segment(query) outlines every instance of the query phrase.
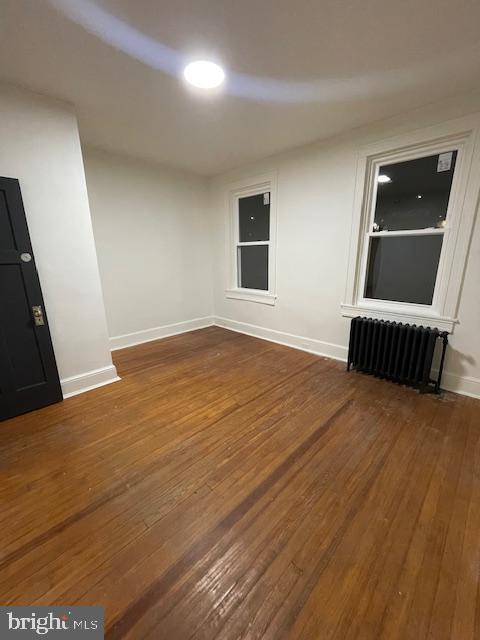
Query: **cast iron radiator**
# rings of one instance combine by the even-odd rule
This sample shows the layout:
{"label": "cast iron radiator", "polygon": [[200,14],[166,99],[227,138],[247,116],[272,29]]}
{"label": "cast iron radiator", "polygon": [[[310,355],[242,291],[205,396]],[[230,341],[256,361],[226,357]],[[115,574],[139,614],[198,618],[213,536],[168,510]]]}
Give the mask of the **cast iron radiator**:
{"label": "cast iron radiator", "polygon": [[[351,326],[347,370],[351,368],[404,384],[419,388],[422,393],[431,390],[439,393],[446,349],[448,342],[448,332],[442,332],[435,328],[419,326],[362,317],[352,318]],[[432,360],[438,339],[444,341],[437,380],[430,379]]]}

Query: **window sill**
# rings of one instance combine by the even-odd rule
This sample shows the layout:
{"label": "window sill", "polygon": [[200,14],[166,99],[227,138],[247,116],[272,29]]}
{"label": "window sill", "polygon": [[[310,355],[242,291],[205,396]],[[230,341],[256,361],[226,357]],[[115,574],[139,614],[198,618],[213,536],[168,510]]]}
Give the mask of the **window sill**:
{"label": "window sill", "polygon": [[273,307],[276,303],[277,296],[274,294],[266,292],[260,292],[255,290],[243,289],[226,289],[225,294],[226,298],[246,301],[269,305]]}
{"label": "window sill", "polygon": [[405,323],[427,326],[452,333],[457,320],[451,318],[443,317],[430,313],[409,312],[404,310],[393,311],[376,308],[364,305],[356,305],[342,304],[341,307],[342,316],[352,318],[358,316],[364,316],[373,318]]}

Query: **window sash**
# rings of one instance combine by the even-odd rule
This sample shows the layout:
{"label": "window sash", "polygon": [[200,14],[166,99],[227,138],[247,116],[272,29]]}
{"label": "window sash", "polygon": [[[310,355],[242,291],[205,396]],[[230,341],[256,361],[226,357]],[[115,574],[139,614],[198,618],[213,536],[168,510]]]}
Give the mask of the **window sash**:
{"label": "window sash", "polygon": [[[236,282],[237,288],[244,291],[261,292],[270,292],[270,270],[268,266],[270,261],[270,241],[261,241],[243,242],[237,241],[236,246]],[[241,262],[239,249],[243,247],[248,247],[251,246],[268,246],[268,254],[269,254],[267,266],[268,274],[267,272],[268,279],[267,277],[268,286],[267,290],[263,289],[252,289],[245,287],[241,287]]]}
{"label": "window sash", "polygon": [[[453,141],[436,146],[426,144],[403,155],[386,155],[374,159],[367,168],[365,201],[367,205],[363,222],[362,241],[359,245],[360,263],[360,270],[358,283],[357,304],[361,306],[371,306],[376,304],[378,308],[401,307],[421,312],[428,310],[438,312],[444,302],[440,300],[440,291],[447,260],[447,252],[452,250],[448,242],[451,229],[456,224],[455,211],[455,201],[457,196],[460,168],[463,157],[463,146]],[[384,170],[385,166],[403,161],[413,160],[434,154],[457,150],[457,159],[451,187],[445,227],[421,229],[390,231],[373,231],[380,167]],[[422,235],[436,235],[443,234],[443,240],[436,278],[432,302],[430,305],[369,298],[365,296],[369,264],[371,237],[384,237]]]}
{"label": "window sash", "polygon": [[[238,243],[236,248],[237,256],[236,260],[237,282],[237,289],[241,291],[268,293],[270,289],[270,249],[268,241],[258,241],[260,242]],[[239,249],[252,246],[265,246],[268,248],[267,255],[267,289],[259,288],[250,288],[241,286],[242,272],[242,253]]]}
{"label": "window sash", "polygon": [[375,232],[373,231],[367,232],[366,236],[373,237],[382,237],[409,236],[432,235],[443,235],[446,231],[446,226],[441,228],[422,229],[387,231],[383,231]]}
{"label": "window sash", "polygon": [[[363,299],[371,304],[378,302],[384,304],[409,305],[428,308],[432,306],[440,261],[441,252],[444,241],[444,233],[420,234],[410,233],[379,236],[379,233],[372,233],[368,241],[368,248]],[[413,238],[431,238],[435,240],[433,250],[436,254],[437,259],[431,260],[429,265],[422,264],[422,258],[429,254],[424,254],[416,265],[413,274],[411,269],[412,263],[405,263],[405,258],[399,258],[398,251],[409,251],[408,241]],[[392,263],[388,264],[388,258],[385,264],[385,272],[375,267],[375,258],[380,254],[376,254],[374,242],[382,243],[387,237],[391,237],[392,241],[390,248],[401,262],[401,266],[392,271]],[[418,275],[418,279],[423,281],[424,288],[421,295],[415,289],[415,284],[412,288],[407,287],[408,293],[405,289],[405,274],[401,275],[402,270],[410,274],[411,278],[415,278],[414,273]],[[397,299],[390,297],[384,298],[378,295],[366,295],[371,283],[376,283],[377,294],[383,289],[386,295],[403,295],[417,297],[417,301],[407,301],[401,297]],[[418,301],[419,296],[426,299],[432,296],[430,303]],[[389,288],[385,288],[384,277],[390,280]],[[440,239],[440,251],[436,250],[439,244],[437,239]],[[374,279],[370,280],[373,274]],[[428,282],[429,278],[433,279]]]}
{"label": "window sash", "polygon": [[[228,269],[225,290],[225,297],[233,299],[259,303],[272,306],[276,304],[277,297],[276,292],[276,242],[277,220],[276,202],[277,184],[277,172],[274,170],[269,172],[246,176],[233,183],[225,185],[225,195],[228,213],[228,221],[226,230]],[[270,197],[269,240],[252,240],[252,246],[259,246],[263,244],[268,246],[268,290],[250,289],[238,286],[238,253],[243,246],[249,245],[240,241],[239,228],[239,198],[263,194],[269,191]]]}
{"label": "window sash", "polygon": [[[234,225],[235,233],[234,243],[235,253],[234,261],[235,269],[235,282],[238,290],[248,292],[259,292],[264,294],[271,292],[271,250],[270,246],[272,238],[272,230],[271,187],[267,189],[262,189],[251,191],[247,193],[235,196],[235,221]],[[270,192],[270,197],[269,236],[270,240],[245,242],[240,241],[240,199],[244,197],[263,194],[266,190]],[[251,289],[241,286],[241,269],[239,259],[239,248],[250,246],[268,246],[268,252],[269,256],[268,265],[268,286],[267,290],[261,289]]]}
{"label": "window sash", "polygon": [[269,240],[267,241],[255,241],[245,242],[237,241],[237,247],[242,246],[255,246],[270,245],[270,241]]}
{"label": "window sash", "polygon": [[[361,295],[361,303],[372,304],[377,302],[389,305],[411,305],[414,307],[433,308],[435,300],[435,291],[438,285],[438,278],[447,232],[448,231],[445,227],[440,229],[401,230],[390,232],[375,232],[371,231],[366,233],[366,253],[363,273]],[[439,235],[443,236],[442,248],[439,260],[434,291],[433,297],[431,305],[423,305],[419,303],[409,303],[409,302],[367,297],[365,293],[366,291],[370,262],[371,242],[372,238],[426,236],[431,235]]]}

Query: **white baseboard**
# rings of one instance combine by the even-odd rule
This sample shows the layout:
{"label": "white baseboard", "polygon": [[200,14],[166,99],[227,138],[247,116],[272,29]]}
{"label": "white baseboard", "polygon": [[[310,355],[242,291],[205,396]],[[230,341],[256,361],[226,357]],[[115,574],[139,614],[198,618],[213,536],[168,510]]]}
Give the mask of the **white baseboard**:
{"label": "white baseboard", "polygon": [[[348,347],[271,329],[223,317],[209,316],[113,337],[110,341],[112,351],[214,325],[255,337],[340,361],[346,362],[348,353]],[[70,378],[61,380],[64,398],[119,380],[115,367],[108,367]],[[461,376],[444,371],[442,382],[443,389],[475,398],[480,398],[480,379],[466,376]]]}
{"label": "white baseboard", "polygon": [[480,399],[480,379],[467,376],[461,376],[444,371],[442,378],[442,389],[454,392],[463,395],[475,398]]}
{"label": "white baseboard", "polygon": [[[214,317],[214,324],[221,327],[280,344],[341,361],[346,362],[348,354],[348,347],[278,331],[255,325],[221,317]],[[466,376],[460,376],[444,371],[442,378],[442,389],[450,391],[467,396],[480,399],[480,379]]]}
{"label": "white baseboard", "polygon": [[190,320],[139,331],[110,338],[110,347],[112,351],[133,346],[186,332],[214,325],[214,318],[210,316]]}
{"label": "white baseboard", "polygon": [[315,354],[346,362],[348,353],[348,348],[343,346],[322,341],[262,327],[255,325],[221,317],[215,317],[214,324],[221,327],[242,333]]}
{"label": "white baseboard", "polygon": [[64,399],[120,380],[115,366],[112,365],[67,378],[61,379],[61,385]]}

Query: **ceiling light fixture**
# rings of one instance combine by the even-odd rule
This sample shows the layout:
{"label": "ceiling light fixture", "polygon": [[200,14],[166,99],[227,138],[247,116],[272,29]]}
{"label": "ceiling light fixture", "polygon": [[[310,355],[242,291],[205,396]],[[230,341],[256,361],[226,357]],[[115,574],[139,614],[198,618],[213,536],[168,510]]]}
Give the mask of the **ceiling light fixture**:
{"label": "ceiling light fixture", "polygon": [[221,85],[225,78],[225,74],[222,68],[215,63],[209,61],[199,60],[191,63],[186,66],[183,73],[185,78],[188,83],[196,87],[204,89],[212,89]]}
{"label": "ceiling light fixture", "polygon": [[378,183],[387,183],[391,182],[391,178],[388,175],[384,174],[380,174],[377,179],[378,181]]}

